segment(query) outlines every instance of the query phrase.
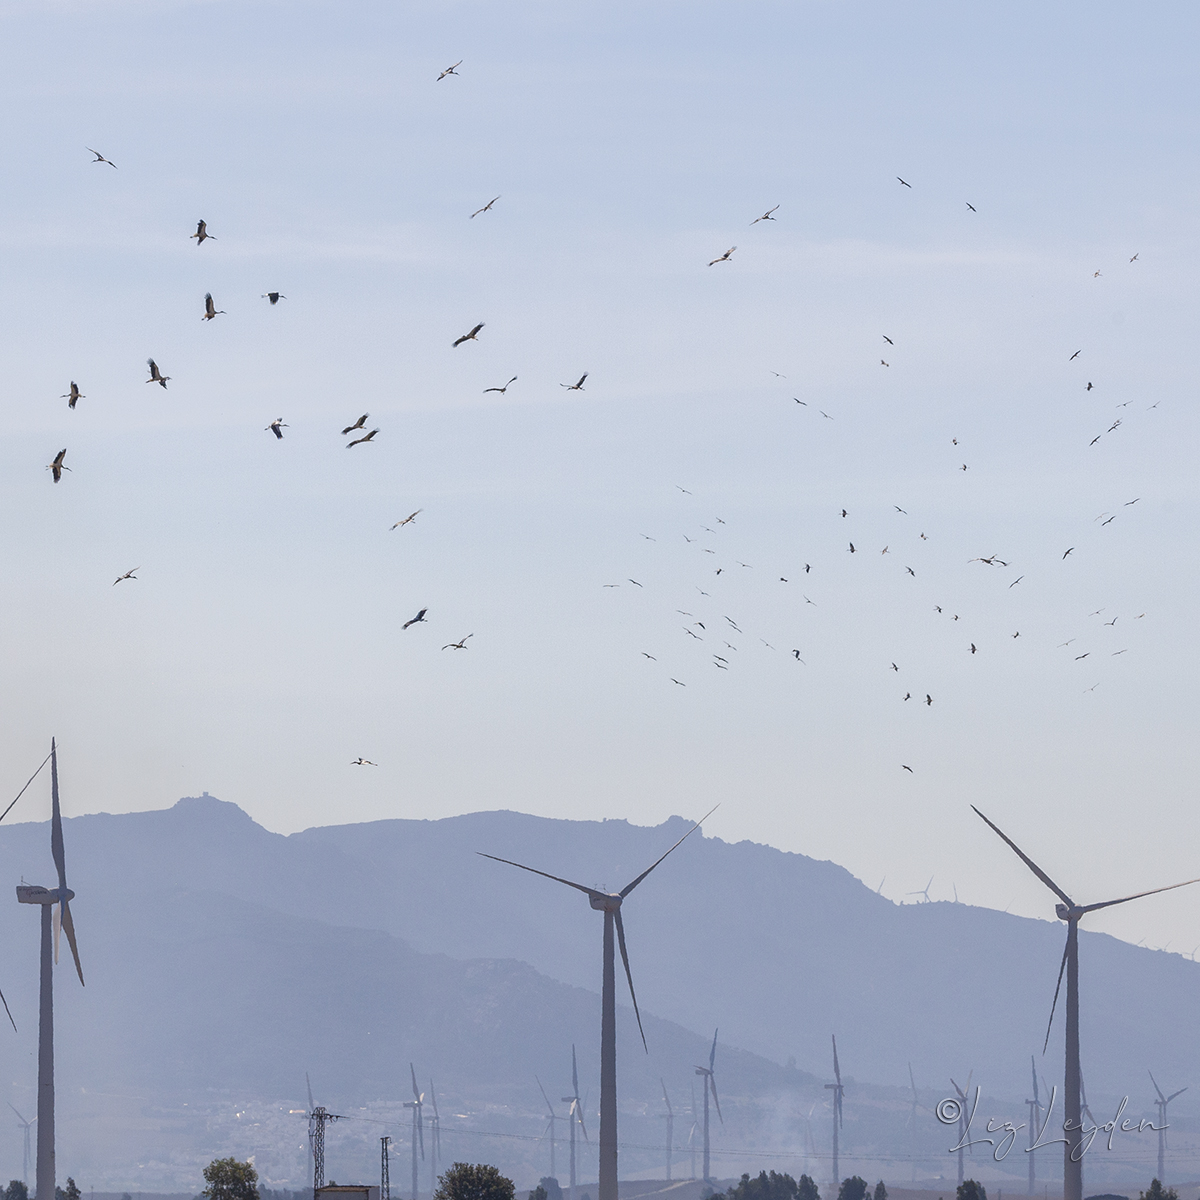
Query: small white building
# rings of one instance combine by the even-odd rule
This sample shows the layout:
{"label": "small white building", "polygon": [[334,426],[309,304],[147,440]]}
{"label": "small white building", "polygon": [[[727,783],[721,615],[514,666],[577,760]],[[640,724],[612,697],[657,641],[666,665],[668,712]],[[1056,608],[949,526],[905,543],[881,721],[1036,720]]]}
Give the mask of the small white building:
{"label": "small white building", "polygon": [[315,1200],[380,1200],[380,1187],[369,1185],[340,1185],[334,1182],[315,1190]]}

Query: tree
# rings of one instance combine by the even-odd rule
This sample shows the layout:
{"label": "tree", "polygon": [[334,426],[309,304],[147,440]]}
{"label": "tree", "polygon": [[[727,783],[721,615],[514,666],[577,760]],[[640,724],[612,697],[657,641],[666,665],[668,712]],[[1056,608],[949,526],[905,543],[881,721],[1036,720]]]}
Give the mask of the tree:
{"label": "tree", "polygon": [[972,1179],[967,1179],[957,1187],[956,1200],[987,1200],[986,1190],[984,1185]]}
{"label": "tree", "polygon": [[4,1192],[4,1200],[28,1200],[28,1188],[23,1180],[11,1180],[7,1188]]}
{"label": "tree", "polygon": [[495,1166],[479,1164],[454,1163],[440,1178],[432,1200],[514,1200],[515,1190],[513,1182],[501,1174]]}
{"label": "tree", "polygon": [[257,1171],[252,1163],[239,1161],[231,1157],[212,1161],[203,1171],[204,1178],[208,1186],[200,1193],[206,1200],[259,1200]]}
{"label": "tree", "polygon": [[726,1196],[731,1200],[797,1200],[798,1189],[796,1182],[790,1175],[777,1173],[772,1170],[769,1174],[763,1170],[754,1180],[747,1174],[743,1174],[739,1183],[727,1191]]}
{"label": "tree", "polygon": [[80,1200],[81,1195],[81,1191],[76,1184],[73,1178],[68,1177],[67,1181],[67,1185],[65,1189],[56,1186],[55,1191],[55,1200]]}
{"label": "tree", "polygon": [[883,1181],[881,1179],[877,1184],[874,1190],[874,1200],[887,1200],[888,1196],[887,1190]]}
{"label": "tree", "polygon": [[[869,1186],[865,1180],[858,1176],[852,1176],[842,1181],[838,1193],[838,1200],[866,1200]],[[964,1200],[960,1196],[958,1200]],[[985,1196],[982,1200],[986,1200]]]}
{"label": "tree", "polygon": [[548,1196],[547,1192],[544,1186],[539,1183],[537,1187],[529,1192],[528,1200],[547,1200]]}
{"label": "tree", "polygon": [[1146,1192],[1139,1192],[1139,1200],[1178,1200],[1178,1195],[1174,1188],[1164,1188],[1161,1182],[1155,1178]]}
{"label": "tree", "polygon": [[539,1182],[539,1188],[544,1189],[547,1200],[563,1200],[561,1187],[556,1177],[542,1177]]}
{"label": "tree", "polygon": [[820,1195],[818,1186],[813,1179],[805,1174],[803,1174],[798,1183],[798,1195],[797,1200],[820,1200]]}

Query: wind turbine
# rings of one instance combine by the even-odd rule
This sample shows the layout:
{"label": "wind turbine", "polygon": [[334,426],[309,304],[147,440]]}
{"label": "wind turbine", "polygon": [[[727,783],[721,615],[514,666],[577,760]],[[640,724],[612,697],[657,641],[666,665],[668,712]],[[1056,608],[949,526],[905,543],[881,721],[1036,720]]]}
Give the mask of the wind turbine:
{"label": "wind turbine", "polygon": [[691,1104],[692,1122],[688,1137],[688,1144],[690,1159],[690,1176],[691,1180],[696,1180],[696,1162],[695,1139],[698,1127],[694,1080],[691,1084]]}
{"label": "wind turbine", "polygon": [[440,1116],[437,1104],[434,1083],[431,1077],[430,1088],[430,1095],[433,1112],[431,1120],[431,1141],[430,1162],[431,1196],[437,1191],[438,1166],[440,1161]]}
{"label": "wind turbine", "polygon": [[1188,1088],[1182,1088],[1168,1096],[1164,1096],[1152,1074],[1148,1071],[1158,1097],[1154,1103],[1158,1109],[1160,1124],[1158,1132],[1158,1142],[1157,1177],[1160,1182],[1164,1182],[1164,1167],[1165,1137],[1167,1125],[1167,1105],[1175,1098]]}
{"label": "wind turbine", "polygon": [[907,892],[906,895],[915,895],[924,898],[917,903],[930,903],[929,890],[935,877],[931,877],[925,888],[919,890]]}
{"label": "wind turbine", "polygon": [[963,1144],[966,1140],[968,1125],[968,1095],[973,1074],[973,1069],[968,1075],[966,1089],[962,1088],[951,1077],[951,1082],[955,1089],[959,1103],[959,1134],[957,1155],[958,1185],[962,1185],[964,1178],[964,1151]]}
{"label": "wind turbine", "polygon": [[1080,1077],[1078,962],[1078,922],[1088,913],[1140,898],[1199,882],[1195,879],[1112,900],[1079,906],[1008,837],[976,808],[972,807],[977,814],[1014,851],[1029,868],[1062,901],[1055,906],[1056,915],[1067,924],[1067,935],[1046,1036],[1047,1043],[1064,970],[1067,976],[1064,1091],[1064,1200],[1083,1200],[1082,1156],[1083,1152]]}
{"label": "wind turbine", "polygon": [[547,1128],[543,1136],[550,1135],[550,1176],[557,1179],[555,1148],[555,1125],[558,1120],[563,1119],[556,1114],[541,1083],[539,1078],[535,1075],[539,1088],[547,1105],[549,1116]]}
{"label": "wind turbine", "polygon": [[1028,1163],[1028,1193],[1031,1197],[1035,1191],[1035,1171],[1034,1148],[1040,1137],[1039,1120],[1039,1114],[1043,1107],[1040,1102],[1037,1076],[1034,1058],[1031,1054],[1031,1069],[1033,1089],[1033,1097],[1025,1102],[1029,1108],[1029,1147],[1027,1151]]}
{"label": "wind turbine", "polygon": [[673,1140],[674,1117],[673,1110],[665,1086],[665,1081],[660,1076],[664,1099],[667,1109],[666,1113],[659,1116],[666,1121],[666,1171],[665,1178],[667,1182],[671,1182],[672,1177],[671,1173]]}
{"label": "wind turbine", "polygon": [[582,1104],[579,1097],[576,1052],[574,1044],[572,1044],[572,1095],[561,1098],[562,1102],[570,1104],[567,1120],[569,1124],[570,1167],[569,1176],[569,1199],[575,1200],[576,1176],[576,1139],[575,1134],[576,1122],[583,1132],[585,1141],[587,1140],[586,1128],[583,1123]]}
{"label": "wind turbine", "polygon": [[[714,811],[715,807],[654,863],[617,893],[606,893],[497,856],[482,854],[487,858],[531,872],[564,884],[588,895],[591,908],[604,913],[602,996],[600,1135],[598,1200],[618,1200],[618,1154],[617,1131],[615,976],[614,928],[620,950],[643,1045],[647,1049],[635,995],[625,942],[621,910],[622,903],[636,887]],[[37,1200],[54,1200],[51,1196]]]}
{"label": "wind turbine", "polygon": [[[58,783],[56,743],[52,738],[51,761],[52,798],[51,850],[59,878],[59,887],[50,889],[40,886],[18,885],[16,890],[19,903],[41,905],[40,1000],[39,1024],[36,1200],[55,1200],[55,1164],[53,1018],[53,968],[57,955],[59,929],[65,932],[81,984],[83,979],[69,902],[76,895],[67,886]],[[52,915],[52,908],[56,904],[58,910]]]}
{"label": "wind turbine", "polygon": [[23,1129],[24,1138],[23,1153],[23,1173],[22,1178],[24,1182],[28,1182],[29,1167],[31,1156],[31,1129],[37,1120],[36,1116],[32,1121],[26,1120],[18,1110],[10,1103],[9,1106],[17,1116]]}
{"label": "wind turbine", "polygon": [[909,1120],[912,1136],[912,1182],[915,1187],[916,1177],[917,1147],[917,1112],[920,1107],[911,1064],[909,1062],[908,1066],[912,1096],[911,1108]]}
{"label": "wind turbine", "polygon": [[826,1089],[834,1091],[833,1102],[833,1145],[832,1162],[834,1191],[836,1192],[840,1185],[838,1156],[839,1150],[839,1131],[843,1124],[843,1103],[844,1087],[841,1081],[839,1064],[836,1045],[836,1035],[832,1035],[834,1068],[836,1083],[824,1085]]}
{"label": "wind turbine", "polygon": [[414,1101],[404,1102],[404,1107],[412,1108],[413,1115],[412,1156],[412,1192],[413,1200],[419,1200],[418,1183],[418,1142],[420,1147],[420,1159],[424,1161],[422,1108],[424,1099],[423,1094],[419,1093],[415,1077],[415,1068],[410,1061],[410,1068]]}
{"label": "wind turbine", "polygon": [[710,1052],[708,1069],[697,1065],[694,1073],[703,1078],[702,1086],[704,1098],[703,1139],[703,1180],[708,1183],[710,1178],[709,1095],[710,1090],[717,1109],[718,1116],[723,1124],[715,1082],[715,1052],[717,1040],[717,1030],[715,1030],[712,1046]]}

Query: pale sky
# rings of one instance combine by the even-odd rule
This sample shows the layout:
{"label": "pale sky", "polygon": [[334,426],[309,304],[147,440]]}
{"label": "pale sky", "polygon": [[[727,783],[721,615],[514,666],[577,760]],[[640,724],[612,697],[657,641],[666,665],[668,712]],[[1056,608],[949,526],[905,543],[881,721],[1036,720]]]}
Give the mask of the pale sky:
{"label": "pale sky", "polygon": [[[5,772],[12,795],[59,735],[67,813],[160,808],[206,789],[273,829],[508,807],[552,816],[656,821],[721,805],[707,832],[834,859],[896,899],[934,879],[930,895],[1050,917],[1052,899],[968,809],[976,802],[1083,903],[1200,874],[1193,828],[1197,756],[1195,287],[1198,232],[1194,5],[849,3],[114,3],[0,4],[0,304],[6,343],[0,446]],[[1200,941],[1200,888],[1089,919],[1090,926],[1187,953]],[[340,430],[366,411],[376,442],[346,451]],[[71,470],[57,487],[43,468],[64,445]],[[167,391],[144,383],[149,355],[172,377]],[[85,396],[73,412],[60,397],[75,380]],[[227,314],[201,322],[206,290]],[[214,241],[188,238],[203,217]],[[478,342],[450,344],[480,321]]]}

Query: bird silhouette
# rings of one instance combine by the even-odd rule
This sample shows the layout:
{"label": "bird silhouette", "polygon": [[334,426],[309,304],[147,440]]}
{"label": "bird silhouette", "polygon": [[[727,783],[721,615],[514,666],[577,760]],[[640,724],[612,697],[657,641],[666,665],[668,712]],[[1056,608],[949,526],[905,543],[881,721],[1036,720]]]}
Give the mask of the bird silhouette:
{"label": "bird silhouette", "polygon": [[380,429],[374,429],[362,437],[350,441],[346,444],[346,448],[351,448],[359,444],[372,442]]}
{"label": "bird silhouette", "polygon": [[82,398],[86,398],[79,390],[78,385],[71,380],[69,393],[63,395],[59,398],[68,398],[69,402],[69,408],[74,409],[78,400]]}
{"label": "bird silhouette", "polygon": [[773,221],[776,219],[771,215],[781,206],[777,205],[772,208],[760,216],[754,219],[751,223],[752,225],[761,221]]}
{"label": "bird silhouette", "polygon": [[484,326],[484,323],[480,323],[475,326],[467,333],[456,339],[452,344],[454,348],[466,342],[472,340],[477,340],[477,335]]}
{"label": "bird silhouette", "polygon": [[473,219],[474,217],[490,210],[496,201],[501,197],[498,195],[486,204],[471,214],[470,215],[469,219]]}
{"label": "bird silhouette", "polygon": [[565,388],[568,390],[584,390],[583,385],[589,373],[585,372],[575,384],[568,385],[566,384],[560,384],[560,386]]}
{"label": "bird silhouette", "polygon": [[404,630],[417,623],[428,623],[424,621],[428,609],[423,608],[412,618],[403,624],[402,629]]}
{"label": "bird silhouette", "polygon": [[440,649],[452,648],[460,650],[467,648],[465,644],[468,639],[473,636],[473,633],[467,635],[459,640],[458,642],[453,642],[445,645]]}
{"label": "bird silhouette", "polygon": [[84,147],[95,156],[93,163],[106,163],[116,169],[116,164],[109,160],[97,151],[89,147]]}
{"label": "bird silhouette", "polygon": [[509,379],[503,387],[490,387],[483,390],[484,395],[490,392],[495,392],[501,394],[505,394],[512,382],[516,381],[518,377],[514,376]]}
{"label": "bird silhouette", "polygon": [[261,298],[267,298],[272,306],[276,305],[280,299],[286,299],[287,297],[281,293],[276,291],[265,293]]}
{"label": "bird silhouette", "polygon": [[912,185],[907,182],[900,177],[896,177],[898,181],[902,183],[902,185],[911,189]]}
{"label": "bird silhouette", "polygon": [[114,582],[113,586],[125,580],[136,580],[137,578],[135,572],[142,568],[136,567],[119,576]]}
{"label": "bird silhouette", "polygon": [[351,425],[342,430],[342,434],[346,435],[357,430],[364,428],[366,422],[369,417],[369,413],[364,413]]}
{"label": "bird silhouette", "polygon": [[199,220],[196,232],[189,237],[197,240],[197,246],[201,245],[203,241],[208,239],[217,240],[214,236],[207,233],[205,220]]}
{"label": "bird silhouette", "polygon": [[391,528],[393,530],[405,526],[414,521],[416,516],[423,510],[419,509],[410,514],[409,516],[395,523]]}
{"label": "bird silhouette", "polygon": [[463,60],[460,60],[442,71],[437,78],[438,82],[448,76],[458,76],[457,67],[460,66]]}
{"label": "bird silhouette", "polygon": [[725,253],[710,261],[708,265],[711,266],[721,262],[725,262],[730,260],[731,256],[738,247],[733,246],[725,252]]}
{"label": "bird silhouette", "polygon": [[71,471],[64,464],[66,450],[65,448],[59,451],[52,463],[45,468],[52,472],[53,482],[57,484],[61,479],[63,471]]}
{"label": "bird silhouette", "polygon": [[368,765],[373,766],[377,766],[378,764],[360,757],[350,763],[350,765],[355,765],[364,766]]}
{"label": "bird silhouette", "polygon": [[977,212],[976,208],[968,202],[965,202],[967,207],[973,212]]}
{"label": "bird silhouette", "polygon": [[155,361],[151,358],[146,361],[150,371],[150,378],[144,382],[149,383],[157,383],[166,390],[167,381],[172,377],[162,375]]}
{"label": "bird silhouette", "polygon": [[206,293],[205,298],[205,312],[202,319],[206,320],[210,320],[214,319],[216,315],[223,315],[226,310],[216,310],[211,293]]}
{"label": "bird silhouette", "polygon": [[264,428],[274,433],[277,439],[282,440],[283,436],[282,429],[288,427],[279,417]]}

